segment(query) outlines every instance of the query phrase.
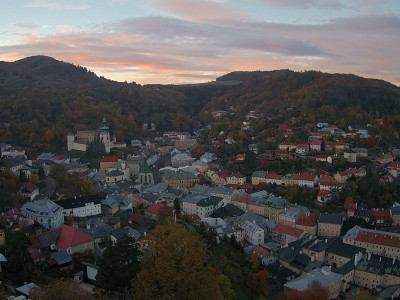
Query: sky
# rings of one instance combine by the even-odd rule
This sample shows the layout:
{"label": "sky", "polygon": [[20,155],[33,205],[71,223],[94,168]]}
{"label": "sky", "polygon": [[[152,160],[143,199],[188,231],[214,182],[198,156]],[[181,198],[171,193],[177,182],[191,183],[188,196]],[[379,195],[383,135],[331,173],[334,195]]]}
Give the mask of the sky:
{"label": "sky", "polygon": [[331,73],[351,73],[364,77],[382,79],[400,86],[400,0],[95,0],[70,0],[66,1],[28,0],[9,1],[0,0],[0,61],[15,61],[29,56],[44,55],[63,61],[88,68],[99,76],[118,81],[135,82],[139,84],[175,84],[208,82],[230,72],[242,71],[289,69],[296,71],[314,70]]}

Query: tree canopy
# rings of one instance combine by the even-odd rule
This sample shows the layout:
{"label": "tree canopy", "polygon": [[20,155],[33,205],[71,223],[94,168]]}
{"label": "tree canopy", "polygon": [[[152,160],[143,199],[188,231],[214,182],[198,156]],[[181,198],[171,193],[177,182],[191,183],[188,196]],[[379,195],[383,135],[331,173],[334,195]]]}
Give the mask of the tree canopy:
{"label": "tree canopy", "polygon": [[219,284],[218,278],[215,270],[206,264],[206,245],[199,237],[189,235],[185,229],[174,223],[170,222],[166,222],[161,225],[157,226],[145,239],[146,246],[143,251],[142,268],[133,284],[138,299],[223,299]]}

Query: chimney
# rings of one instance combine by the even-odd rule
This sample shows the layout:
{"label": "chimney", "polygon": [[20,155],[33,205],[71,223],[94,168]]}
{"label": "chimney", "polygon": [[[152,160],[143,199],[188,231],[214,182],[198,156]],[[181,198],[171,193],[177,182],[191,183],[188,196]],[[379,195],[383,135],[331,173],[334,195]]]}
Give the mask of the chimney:
{"label": "chimney", "polygon": [[358,253],[356,253],[354,259],[354,266],[357,266],[358,262]]}
{"label": "chimney", "polygon": [[396,259],[397,258],[393,257],[393,261],[392,264],[395,264]]}
{"label": "chimney", "polygon": [[371,253],[369,251],[368,253],[368,261],[369,261],[371,257]]}

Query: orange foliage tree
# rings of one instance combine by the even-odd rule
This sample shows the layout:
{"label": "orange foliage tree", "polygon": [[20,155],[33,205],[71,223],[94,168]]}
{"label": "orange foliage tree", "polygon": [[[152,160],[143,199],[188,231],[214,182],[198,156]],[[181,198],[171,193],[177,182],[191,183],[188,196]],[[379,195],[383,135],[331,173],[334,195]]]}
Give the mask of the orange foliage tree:
{"label": "orange foliage tree", "polygon": [[266,270],[261,270],[260,272],[254,273],[248,283],[248,284],[252,291],[253,291],[259,294],[264,294],[267,292],[268,288],[268,281],[269,275]]}

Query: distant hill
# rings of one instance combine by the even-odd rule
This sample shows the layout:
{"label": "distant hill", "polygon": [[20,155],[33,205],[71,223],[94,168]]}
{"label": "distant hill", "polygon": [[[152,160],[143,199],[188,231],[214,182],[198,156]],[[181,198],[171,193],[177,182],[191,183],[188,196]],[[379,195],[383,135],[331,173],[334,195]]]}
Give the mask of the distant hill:
{"label": "distant hill", "polygon": [[[303,72],[295,72],[288,70],[243,72],[233,72],[220,77],[214,82],[192,85],[139,85],[134,82],[126,83],[117,82],[100,77],[85,68],[44,56],[33,56],[14,62],[0,62],[0,141],[33,146],[40,151],[44,149],[58,151],[65,149],[66,134],[71,131],[97,128],[103,116],[109,120],[111,128],[118,140],[128,140],[143,134],[142,124],[154,123],[159,130],[175,130],[194,131],[198,125],[198,121],[209,122],[209,113],[214,110],[233,109],[236,118],[241,119],[250,110],[254,110],[265,115],[274,122],[282,122],[293,117],[299,118],[304,122],[316,120],[336,121],[344,118],[343,123],[360,123],[384,116],[396,116],[400,114],[400,88],[381,80],[367,79],[349,74],[331,74],[313,71]],[[398,126],[396,117],[393,122],[394,126]]]}

